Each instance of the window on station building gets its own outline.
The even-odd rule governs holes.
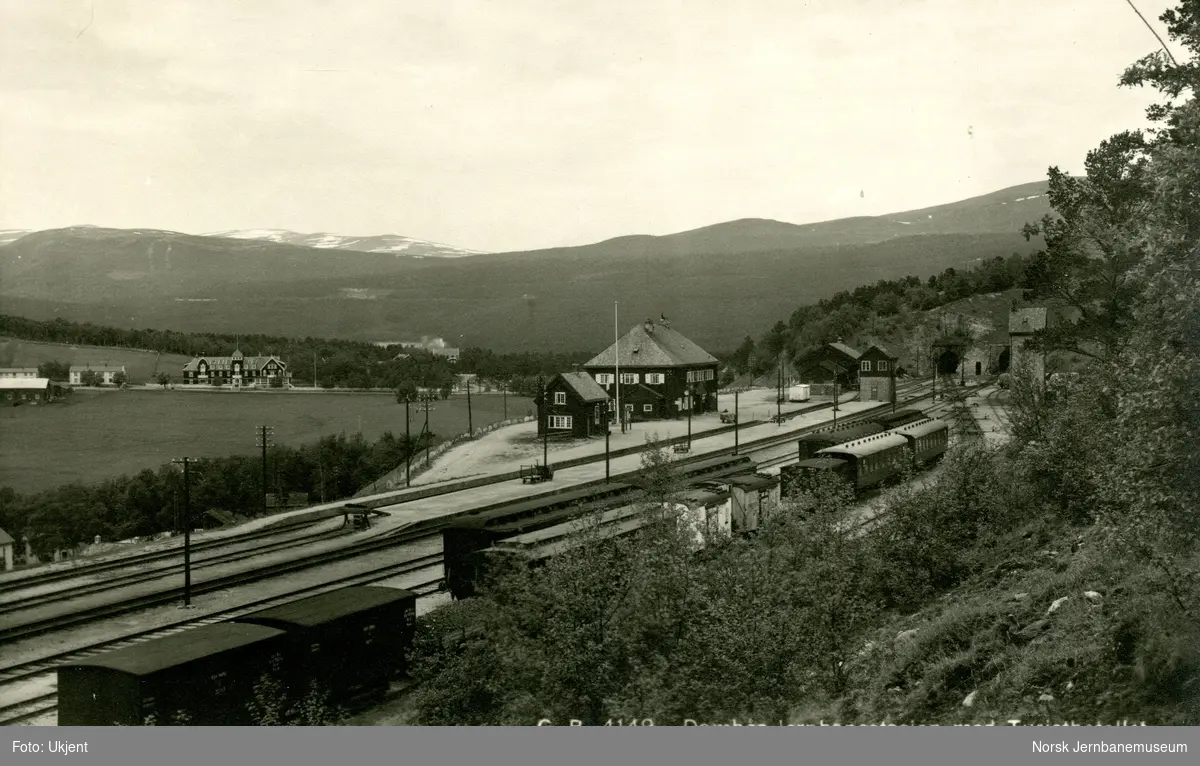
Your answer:
[[[567,397],[565,392],[559,391],[554,393],[554,405],[565,405],[567,402]]]

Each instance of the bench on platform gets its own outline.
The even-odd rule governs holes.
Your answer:
[[[676,453],[690,453],[690,445],[684,443],[681,443],[673,445],[673,451]]]

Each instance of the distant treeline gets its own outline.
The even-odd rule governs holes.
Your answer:
[[[733,373],[763,373],[776,363],[781,352],[786,351],[793,359],[820,345],[842,339],[848,341],[869,329],[878,334],[906,328],[919,319],[918,313],[976,295],[999,292],[1025,286],[1026,273],[1032,258],[1015,253],[1007,258],[999,257],[984,261],[969,269],[948,268],[940,274],[924,280],[914,275],[894,280],[880,280],[795,309],[787,322],[781,320],[756,342],[750,335],[728,359]]]
[[[0,487],[0,526],[18,540],[27,535],[39,558],[99,537],[108,542],[184,529],[183,472],[180,465],[167,464],[157,469],[88,485],[77,483],[23,496],[10,487]],[[267,491],[282,497],[289,493],[304,493],[312,503],[347,498],[380,477],[438,440],[432,433],[422,441],[415,436],[410,441],[387,433],[370,443],[359,434],[330,436],[300,447],[276,446],[268,453]],[[262,461],[256,455],[200,459],[189,468],[191,509],[194,527],[205,526],[205,513],[214,510],[251,518],[263,514]]]
[[[382,348],[370,343],[338,339],[296,338],[262,335],[230,335],[147,329],[123,329],[57,319],[44,322],[0,313],[0,334],[32,341],[142,349],[192,357],[203,355],[227,356],[239,347],[246,354],[277,355],[287,363],[296,385],[314,382],[323,387],[396,389],[404,383],[446,391],[453,385],[455,373],[474,373],[493,382],[509,381],[513,391],[531,395],[537,376],[566,371],[591,357],[593,352],[560,353],[542,352],[499,354],[480,348],[462,349],[457,364],[423,349]],[[179,370],[167,372],[177,382]]]

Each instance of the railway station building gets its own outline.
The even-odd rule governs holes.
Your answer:
[[[618,397],[627,421],[637,421],[685,417],[690,407],[693,414],[702,414],[717,409],[718,373],[719,361],[664,320],[658,322],[649,319],[630,330],[614,344],[583,365],[584,369],[608,396],[614,407]]]
[[[585,372],[559,373],[547,383],[538,402],[539,417],[538,436],[560,434],[583,438],[602,435],[607,432],[610,415],[610,396]]]

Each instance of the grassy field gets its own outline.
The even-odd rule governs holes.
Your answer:
[[[256,453],[256,426],[272,426],[274,444],[303,444],[331,434],[360,432],[370,441],[389,431],[402,436],[405,428],[404,408],[389,394],[322,394],[172,391],[77,391],[68,403],[0,408],[0,486],[8,485],[21,492],[39,491],[74,481],[92,482],[157,467],[179,456],[206,457]],[[429,416],[431,431],[442,438],[467,430],[467,404],[465,396],[436,402]],[[472,395],[472,420],[475,428],[503,419],[503,399],[496,395]],[[508,396],[508,417],[521,417],[532,412],[531,401]],[[415,436],[424,423],[424,414],[412,407],[412,429]]]
[[[124,365],[130,382],[137,384],[150,382],[155,372],[167,371],[177,383],[181,377],[181,369],[190,359],[182,355],[162,354],[152,351],[121,348],[106,348],[37,342],[0,337],[0,367],[36,367],[45,362],[56,361],[74,365]]]

